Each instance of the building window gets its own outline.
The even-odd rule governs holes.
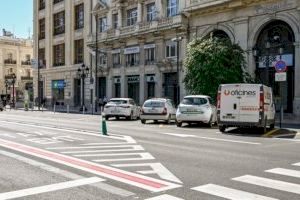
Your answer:
[[[150,65],[155,63],[155,47],[153,44],[153,46],[145,48],[145,65]]]
[[[113,14],[112,18],[113,22],[113,28],[116,29],[117,29],[119,25],[118,24],[118,14]]]
[[[60,12],[56,14],[54,14],[54,35],[56,35],[61,34],[65,32],[65,12],[63,11],[61,12]]]
[[[75,59],[74,63],[76,64],[83,63],[83,59],[84,55],[83,56],[84,46],[84,40],[82,39],[78,40],[75,40],[74,50],[75,54]]]
[[[156,16],[156,10],[155,3],[150,3],[152,4],[148,4],[147,7],[147,21],[149,22],[155,20]]]
[[[107,55],[102,53],[99,55],[99,65],[104,66],[108,65],[107,64]]]
[[[38,50],[39,67],[41,68],[45,68],[46,64],[45,55],[45,48],[42,48]]]
[[[121,60],[120,53],[114,53],[113,55],[112,53],[113,61],[113,67],[120,67],[121,63]]]
[[[53,0],[53,4],[55,4],[63,1],[64,0]]]
[[[45,18],[41,19],[39,21],[39,39],[45,39]]]
[[[167,0],[167,17],[171,17],[174,16],[178,14],[178,0]]]
[[[55,45],[53,49],[53,56],[54,54],[53,61],[53,66],[61,66],[65,65],[65,44],[58,44],[60,45]]]
[[[137,22],[137,8],[132,9],[127,11],[127,26],[131,26],[136,24]]]
[[[39,10],[45,9],[45,0],[39,0]]]
[[[139,64],[139,53],[134,53],[130,54],[126,54],[126,66],[138,66]]]
[[[177,43],[175,42],[169,42],[171,43],[167,43],[166,46],[166,58],[172,58],[177,56]]]
[[[103,32],[107,31],[107,25],[108,27],[107,22],[107,17],[101,17],[103,18],[99,18],[99,32]]]
[[[75,9],[75,29],[80,29],[84,27],[84,4],[80,4],[76,6]]]

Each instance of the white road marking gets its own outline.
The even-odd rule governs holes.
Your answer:
[[[109,143],[92,143],[80,144],[83,146],[97,146],[102,145],[100,146],[105,145],[121,145],[132,144],[136,144],[136,142],[113,142]]]
[[[179,198],[166,194],[162,195],[156,197],[145,199],[146,200],[185,200],[180,198]]]
[[[116,164],[111,166],[118,167],[118,168],[121,167],[149,167],[153,169],[151,170],[137,171],[138,173],[143,174],[155,174],[159,175],[163,179],[182,184],[182,181],[181,181],[165,167],[160,163],[140,163],[142,164],[136,163],[138,164]]]
[[[91,178],[81,179],[77,180],[60,183],[43,186],[32,188],[15,191],[5,193],[1,193],[0,196],[0,200],[5,200],[10,199],[23,197],[33,195],[49,192],[54,191],[66,189],[81,186],[91,184],[103,181],[104,180],[97,177],[93,177]]]
[[[144,176],[139,174],[126,171],[104,165],[98,164],[84,160],[72,157],[65,155],[52,152],[42,149],[10,141],[6,140],[0,139],[0,146],[30,155],[41,158],[58,163],[71,167],[78,169],[104,177],[111,179],[134,186],[147,190],[154,192],[160,192],[180,187],[182,186],[180,185],[162,180]]]
[[[300,162],[298,163],[292,164],[295,166],[300,166]]]
[[[123,158],[105,159],[96,159],[92,161],[97,162],[108,162],[125,161],[130,161],[147,160],[153,160],[155,159],[151,154],[147,153],[125,153],[121,154],[103,154],[85,155],[75,155],[73,156],[80,157],[89,157],[102,156],[106,157],[111,156],[131,156],[136,155],[140,157],[134,158]]]
[[[20,161],[25,163],[53,173],[55,173],[67,178],[74,179],[80,179],[87,178],[58,168],[33,160],[19,155],[4,151],[0,151],[0,154]],[[97,183],[92,186],[95,187],[104,191],[106,191],[110,193],[125,197],[127,197],[135,195],[135,194],[129,191],[119,188],[113,186],[102,182]],[[105,179],[102,180],[105,181]]]
[[[300,178],[300,171],[287,169],[281,168],[276,168],[274,169],[266,170],[266,172],[277,174],[288,176],[293,177]]]
[[[102,149],[123,148],[128,147],[139,148],[141,147],[136,147],[140,145],[129,145],[125,144],[127,145],[123,145],[107,146],[85,146],[69,147],[53,147],[47,148],[45,149],[52,150],[58,150],[73,149]]]
[[[254,176],[248,175],[244,175],[246,176],[243,176],[231,179],[233,180],[241,182],[247,183],[264,187],[270,188],[287,192],[295,193],[296,194],[300,194],[300,185],[292,183],[281,181],[265,178]]]
[[[263,196],[256,194],[243,191],[225,187],[217,185],[212,184],[209,184],[201,186],[197,187],[191,189],[194,190],[208,194],[220,197],[227,199],[234,200],[278,200],[278,199],[271,198],[269,197]]]
[[[163,133],[161,134],[168,135],[179,137],[185,138],[190,137],[197,137],[195,135],[183,134],[168,133],[167,133]]]
[[[145,150],[142,146],[138,145],[133,145],[129,146],[119,146],[123,148],[119,149],[115,149],[101,150],[95,150],[79,151],[68,151],[62,152],[60,153],[70,154],[87,153],[93,153],[110,152],[114,152],[131,151],[141,151]],[[127,147],[129,148],[124,148]]]

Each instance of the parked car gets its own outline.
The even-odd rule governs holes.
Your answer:
[[[145,124],[147,120],[152,120],[155,122],[159,121],[160,120],[167,122],[165,123],[170,123],[171,120],[175,120],[176,110],[176,109],[172,101],[173,100],[162,98],[152,98],[154,99],[150,99],[144,102],[141,113],[140,118],[141,119],[141,123]]]
[[[220,86],[218,92],[218,101],[217,105],[218,115],[218,123],[220,131],[224,132],[226,128],[231,127],[263,127],[265,132],[268,125],[272,129],[274,128],[275,120],[275,106],[273,96],[272,88],[261,84],[225,84]]]
[[[122,117],[124,117],[129,120],[138,119],[140,114],[140,107],[138,106],[137,105],[133,99],[129,98],[113,98],[109,100],[109,101],[104,107],[104,111],[103,111],[106,120],[109,120],[109,118],[115,117],[117,120]]]
[[[216,107],[217,106],[213,105],[211,97],[203,95],[190,95],[192,96],[187,96],[183,99],[178,107],[176,114],[176,126],[181,127],[183,123],[189,123],[187,124],[196,123],[203,123],[207,124],[211,127],[213,124],[217,122],[217,114]]]

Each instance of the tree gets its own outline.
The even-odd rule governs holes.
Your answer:
[[[185,59],[184,66],[186,70],[186,75],[184,79],[185,86],[187,90],[190,94],[203,94],[208,95],[215,99],[217,95],[218,88],[220,84],[252,82],[250,75],[245,71],[245,67],[246,63],[245,61],[244,52],[241,47],[237,44],[232,44],[228,39],[224,39],[216,38],[212,37],[212,38],[195,39],[188,44],[187,51],[187,58]]]

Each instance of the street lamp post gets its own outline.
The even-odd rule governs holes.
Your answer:
[[[180,49],[179,47],[180,43],[180,40],[181,42],[183,38],[181,37],[177,37],[172,39],[173,42],[177,42],[177,65],[176,70],[177,76],[177,80],[176,93],[177,91],[176,98],[176,104],[179,104],[180,100],[180,81],[179,66],[179,61],[180,51],[179,53]]]
[[[14,72],[11,76],[12,80],[13,89],[12,93],[13,91],[13,97],[12,104],[14,109],[15,107],[15,82],[16,76]]]
[[[89,68],[83,64],[78,68],[77,73],[78,76],[81,80],[81,85],[82,95],[82,99],[80,111],[84,111],[86,110],[85,103],[85,78],[86,80],[88,73],[89,75]]]

